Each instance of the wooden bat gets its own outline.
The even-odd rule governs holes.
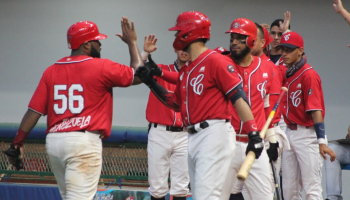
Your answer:
[[[252,165],[255,160],[256,156],[254,152],[253,151],[249,151],[246,157],[246,158],[242,164],[240,169],[237,175],[237,177],[239,180],[244,181],[247,177],[251,168]],[[274,117],[276,111],[282,98],[288,90],[286,87],[283,87],[282,86],[280,95],[277,101],[274,106],[273,110],[271,111],[265,124],[260,133],[261,138],[264,138],[267,130],[271,122]]]

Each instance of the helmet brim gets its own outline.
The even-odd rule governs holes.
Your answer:
[[[95,36],[95,40],[102,40],[107,38],[108,36],[104,34],[102,34],[100,33],[96,38]]]
[[[237,29],[231,29],[225,32],[226,33],[235,33],[243,35],[250,35],[245,31]]]
[[[175,26],[170,28],[169,27],[168,31],[177,31],[181,30],[181,28],[177,26]]]

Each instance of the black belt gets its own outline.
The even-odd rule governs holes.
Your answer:
[[[189,134],[194,134],[198,132],[195,128],[195,126],[189,126],[191,127],[187,127],[187,130]],[[201,129],[205,129],[205,128],[209,127],[209,123],[206,121],[200,122],[200,125],[199,125]],[[226,119],[225,123],[226,122],[230,122],[230,120]]]
[[[182,132],[183,131],[183,127],[178,127],[170,126],[166,126],[166,131],[177,132]],[[158,124],[156,123],[154,123],[154,128],[157,128]]]

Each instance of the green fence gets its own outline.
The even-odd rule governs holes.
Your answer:
[[[147,144],[132,142],[103,142],[103,161],[100,184],[112,183],[126,185],[148,185],[147,180],[148,176],[147,153]],[[27,139],[24,144],[25,152],[25,156],[23,160],[24,169],[20,171],[16,171],[14,167],[10,165],[5,154],[1,152],[8,149],[13,139],[1,137],[1,127],[0,130],[0,177],[1,181],[6,181],[13,180],[17,182],[21,180],[23,182],[54,181],[53,175],[45,147],[45,140],[41,139]],[[114,130],[118,129],[116,126]]]

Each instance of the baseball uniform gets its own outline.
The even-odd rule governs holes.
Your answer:
[[[47,127],[46,148],[55,177],[57,181],[60,193],[63,199],[92,199],[96,192],[102,165],[102,146],[101,137],[106,138],[110,136],[112,118],[113,98],[112,100],[113,87],[127,87],[131,85],[133,81],[134,70],[127,66],[116,63],[106,59],[101,59],[83,55],[78,56],[71,56],[60,59],[54,64],[45,70],[37,88],[29,104],[30,109],[42,115],[47,115]]]
[[[253,55],[253,61],[249,66],[245,67],[240,66],[237,64],[234,65],[237,73],[242,77],[243,83],[243,88],[245,92],[257,125],[258,130],[262,129],[266,121],[266,117],[264,109],[264,102],[266,95],[270,93],[271,85],[273,78],[273,69],[268,65],[267,61]],[[273,196],[273,185],[271,177],[272,172],[269,163],[269,159],[265,148],[258,160],[255,160],[247,178],[244,183],[240,181],[236,180],[235,184],[231,192],[233,194],[241,192],[243,184],[244,184],[246,190],[243,191],[243,194],[246,199],[263,199],[270,200]],[[242,123],[236,110],[232,108],[232,119],[231,123],[238,134],[236,135],[237,145],[237,154],[234,163],[238,165],[242,164],[246,157],[245,152],[247,145],[248,139],[246,130],[242,129]]]
[[[229,93],[241,84],[241,80],[234,70],[232,61],[228,58],[218,53],[208,49],[195,60],[182,67],[180,71],[179,81],[176,88],[173,100],[180,108],[183,121],[192,134],[189,135],[188,142],[188,163],[192,194],[194,199],[228,199],[233,182],[232,176],[227,176],[233,173],[235,169],[237,172],[240,166],[232,166],[235,150],[235,132],[229,121],[231,117],[230,109],[231,103],[226,96]]]
[[[284,86],[288,88],[287,96],[281,104],[283,111],[284,119],[287,125],[287,129],[286,134],[289,140],[291,146],[290,150],[283,149],[282,159],[283,191],[285,199],[301,199],[301,191],[303,187],[306,194],[306,199],[313,199],[322,200],[322,189],[321,182],[323,159],[319,152],[319,145],[317,139],[311,114],[308,112],[315,111],[322,111],[323,119],[325,114],[325,108],[320,76],[316,72],[309,64],[305,63],[301,68],[296,71],[293,75],[287,78]]]
[[[148,190],[154,198],[162,198],[168,193],[168,183],[169,171],[171,183],[170,194],[174,196],[186,196],[188,192],[189,177],[187,164],[188,154],[188,134],[183,125],[181,114],[167,107],[161,102],[157,98],[153,92],[150,92],[146,113],[146,117],[151,126],[149,133],[147,146],[148,158],[148,179],[150,186]],[[161,85],[170,92],[175,92],[176,85],[169,83],[160,77],[156,77],[157,83]],[[162,70],[164,74],[165,71],[172,72],[178,72],[179,70],[175,60],[174,64],[166,65],[160,64],[158,65]]]

